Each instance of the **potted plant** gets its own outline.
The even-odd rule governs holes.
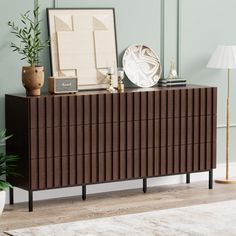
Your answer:
[[[12,136],[6,136],[6,131],[7,130],[3,129],[1,130],[0,131],[0,215],[2,214],[5,204],[6,194],[5,189],[10,188],[12,187],[10,183],[6,181],[6,177],[10,175],[16,175],[16,173],[14,171],[15,166],[15,162],[18,158],[17,156],[11,155],[7,155],[3,150],[4,144],[5,146],[5,141],[11,137]]]
[[[15,35],[19,41],[19,44],[11,43],[11,47],[14,52],[18,52],[22,56],[21,60],[26,60],[31,65],[22,67],[22,81],[23,85],[26,89],[26,95],[36,96],[40,95],[41,91],[41,87],[43,86],[44,82],[44,67],[39,65],[39,54],[43,49],[49,45],[49,40],[41,41],[41,33],[39,15],[39,6],[37,2],[33,11],[28,11],[24,14],[21,14],[21,19],[22,27],[20,27],[13,22],[15,21],[9,21],[8,24],[11,29],[11,33]]]

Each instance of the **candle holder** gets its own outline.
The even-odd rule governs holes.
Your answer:
[[[108,68],[107,74],[107,78],[109,82],[109,86],[107,87],[107,91],[111,93],[114,93],[116,91],[112,84],[112,76],[114,73],[114,72],[113,68]]]
[[[124,92],[124,85],[123,81],[124,77],[124,70],[121,68],[120,70],[119,68],[117,73],[118,79],[118,92],[120,93]]]

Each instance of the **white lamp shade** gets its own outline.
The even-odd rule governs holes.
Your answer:
[[[217,48],[212,55],[207,65],[207,68],[226,69],[235,69],[236,67],[236,46],[218,46]]]

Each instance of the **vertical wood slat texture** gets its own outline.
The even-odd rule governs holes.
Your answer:
[[[46,154],[45,152],[46,160],[46,165],[45,169],[46,175],[46,188],[52,188],[53,186],[53,171],[54,173],[53,166],[53,159],[48,157],[52,157],[53,155],[53,132],[52,128],[53,124],[53,111],[52,106],[53,108],[53,102],[52,97],[46,97],[45,110],[46,114],[45,118],[46,126],[46,131],[45,129],[46,134],[45,138],[46,148]]]
[[[119,127],[120,129],[119,122],[119,109],[120,105],[119,100],[119,94],[113,94],[112,101],[112,143],[112,180],[119,180],[119,170],[120,166],[119,151],[118,153],[120,146],[120,136]]]
[[[43,189],[46,188],[46,159],[41,157],[45,157],[46,151],[46,140],[44,137],[46,136],[45,132],[46,128],[46,113],[45,98],[42,99],[37,99],[37,113],[36,113],[38,117],[37,127],[38,127],[37,132],[38,139],[37,146],[38,151],[37,155],[38,175],[38,187],[39,189]]]
[[[160,158],[160,150],[162,149],[158,148],[155,148],[154,151],[154,174],[155,176],[159,176],[161,175],[160,172],[161,159]]]
[[[216,165],[215,156],[216,128],[216,89],[212,88],[167,90],[116,94],[104,94],[80,96],[62,96],[35,98],[30,99],[30,112],[38,115],[30,123],[32,142],[31,157],[34,162],[31,167],[37,172],[32,175],[34,188],[40,189],[87,183],[92,183],[149,176],[156,176],[189,171],[195,171],[208,169]],[[51,172],[55,172],[53,177]]]
[[[148,176],[148,149],[147,151],[148,145],[148,138],[147,140],[148,134],[147,122],[148,116],[148,100],[147,93],[145,92],[140,94],[141,99],[140,103],[141,107],[140,106],[141,118],[140,140],[141,138],[140,147],[140,153],[141,151],[140,161],[141,177],[145,177]]]
[[[126,114],[127,114],[126,121],[126,175],[128,179],[129,179],[133,178],[133,174],[134,156],[133,150],[134,142],[134,102],[134,98],[133,93],[131,93],[126,95],[126,102],[127,106],[126,109],[127,109]]]

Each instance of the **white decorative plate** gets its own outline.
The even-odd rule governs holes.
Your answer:
[[[152,49],[146,46],[142,45],[135,45],[128,47],[124,54],[123,59],[123,67],[126,74],[130,81],[134,83],[136,85],[140,87],[151,87],[158,83],[159,78],[160,80],[161,70],[160,60],[159,58]]]

